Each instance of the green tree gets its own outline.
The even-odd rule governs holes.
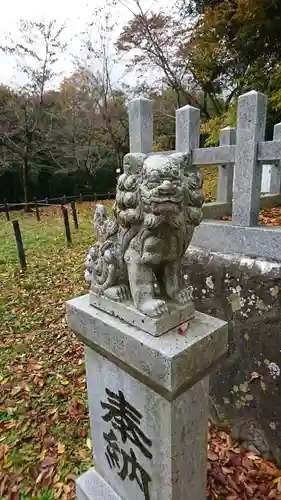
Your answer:
[[[190,38],[192,30],[192,24],[189,19],[180,18],[176,15],[166,14],[162,12],[144,11],[139,0],[134,0],[135,10],[130,9],[133,18],[124,26],[117,42],[117,48],[120,53],[131,55],[131,61],[128,66],[128,70],[139,69],[140,74],[146,75],[156,70],[155,88],[171,88],[176,96],[177,107],[190,104],[199,108],[204,118],[212,118],[213,112],[218,113],[223,111],[222,101],[218,94],[219,89],[216,83],[207,82],[204,74],[197,71],[194,61],[193,52],[188,53],[186,40]]]
[[[281,4],[276,0],[221,0],[191,1],[185,0],[180,5],[183,20],[189,16],[190,11],[198,14],[194,23],[191,35],[186,42],[185,49],[186,57],[191,58],[196,69],[195,74],[200,78],[204,78],[207,86],[216,84],[218,90],[222,92],[225,98],[226,109],[233,98],[245,91],[253,89],[269,93],[272,79],[280,64],[281,38],[280,24],[281,20]]]

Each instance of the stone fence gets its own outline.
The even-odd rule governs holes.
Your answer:
[[[281,229],[259,226],[259,209],[281,205],[281,171],[280,167],[281,155],[281,123],[274,126],[274,136],[272,141],[264,141],[265,131],[267,97],[259,92],[251,91],[241,96],[238,101],[237,125],[236,129],[228,127],[221,130],[219,147],[199,148],[200,128],[200,113],[198,109],[188,105],[176,110],[176,151],[191,153],[192,164],[195,168],[208,165],[219,166],[219,175],[216,202],[205,204],[204,211],[205,221],[196,229],[193,239],[193,244],[211,251],[229,253],[240,253],[255,257],[257,255],[266,259],[280,259],[281,237]],[[152,101],[139,97],[129,103],[130,139],[130,152],[140,152],[153,154],[153,124]],[[262,170],[264,164],[271,164],[269,188],[269,193],[261,195]],[[212,220],[232,214],[232,222]],[[172,154],[168,150],[165,154]]]

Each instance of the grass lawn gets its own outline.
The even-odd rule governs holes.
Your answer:
[[[85,254],[93,239],[91,223],[93,204],[78,205],[79,231],[75,231],[71,220],[73,247],[69,249],[65,243],[64,228],[59,209],[52,208],[42,211],[42,219],[38,223],[34,214],[12,214],[12,218],[17,216],[21,228],[28,269],[24,273],[20,271],[12,225],[1,214],[0,223],[0,256],[1,288],[0,319],[1,329],[0,346],[1,350],[0,361],[1,406],[0,411],[0,499],[8,498],[8,492],[14,492],[12,499],[36,498],[43,500],[74,498],[74,476],[89,468],[91,461],[91,443],[89,434],[82,346],[68,329],[64,317],[65,313],[64,304],[67,299],[83,293],[88,289],[84,283],[83,266]]]

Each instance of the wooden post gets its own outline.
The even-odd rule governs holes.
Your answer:
[[[7,203],[6,199],[4,199],[4,204],[6,217],[7,221],[10,221],[10,218],[9,207]]]
[[[68,215],[68,211],[66,207],[62,205],[61,204],[61,208],[63,216],[64,222],[66,239],[68,244],[71,244],[71,235],[69,221]]]
[[[26,262],[24,249],[22,240],[20,228],[18,220],[14,220],[16,221],[12,221],[13,227],[17,245],[19,259],[21,267],[23,270],[26,269]]]
[[[75,229],[78,229],[79,225],[78,227],[78,221],[76,208],[75,201],[71,201],[71,205],[72,213],[74,224]]]
[[[38,207],[36,198],[34,198],[34,202],[36,214],[37,221],[40,221],[40,216],[39,207]]]

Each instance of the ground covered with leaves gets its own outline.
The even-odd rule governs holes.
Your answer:
[[[261,210],[259,216],[259,220],[260,224],[270,226],[277,226],[275,227],[281,226],[281,207],[277,207],[275,208],[269,208]],[[230,216],[226,216],[221,218],[223,220],[229,221],[233,218]]]
[[[73,243],[71,247],[66,246],[63,224],[59,208],[49,208],[41,211],[41,221],[37,223],[35,214],[16,214],[21,227],[27,262],[27,271],[21,272],[18,262],[12,224],[0,215],[0,297],[1,330],[0,383],[1,394],[0,421],[0,499],[7,500],[29,499],[48,500],[62,499],[69,500],[75,498],[75,477],[91,466],[92,461],[82,346],[68,329],[65,320],[65,300],[86,292],[83,276],[83,264],[86,251],[93,240],[91,222],[93,204],[78,205],[79,231],[75,231],[71,222]],[[210,427],[209,432],[209,449],[208,494],[210,500],[281,499],[281,473],[273,464],[243,450],[224,431]]]

